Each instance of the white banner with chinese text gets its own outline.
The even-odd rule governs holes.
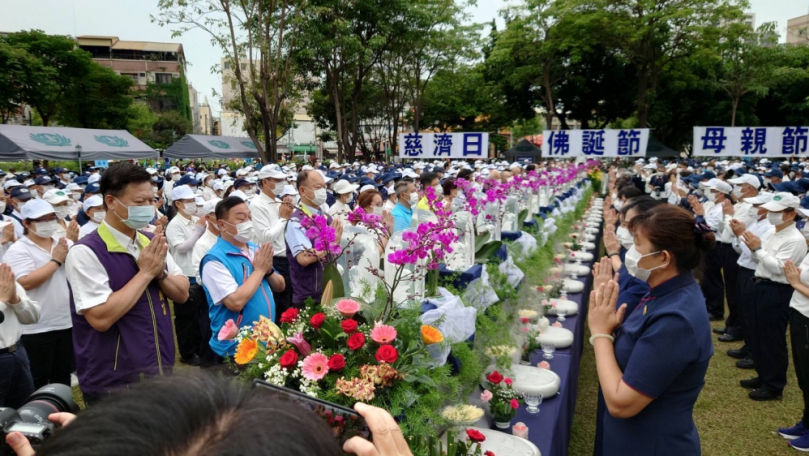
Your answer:
[[[457,133],[428,133],[415,132],[398,134],[398,156],[402,158],[415,159],[439,159],[443,158],[464,159],[484,159],[488,157],[489,133],[483,132]]]
[[[604,157],[617,157],[621,158],[642,157],[646,155],[649,136],[649,129],[622,129],[620,130],[556,130],[543,132],[542,156],[549,158],[569,158],[582,156],[595,158]]]
[[[693,134],[693,156],[748,156],[771,157],[805,154],[809,151],[809,127],[694,127]]]

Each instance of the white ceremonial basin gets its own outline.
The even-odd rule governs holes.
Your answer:
[[[580,260],[585,262],[592,261],[594,257],[595,256],[591,253],[584,251],[577,251],[575,252],[571,252],[569,256],[570,259],[575,261],[576,260]]]
[[[505,432],[479,427],[469,427],[468,429],[474,429],[480,432],[485,436],[486,440],[480,444],[482,452],[490,451],[498,456],[502,455],[507,456],[541,456],[539,449],[531,442],[525,439],[520,438]],[[446,433],[441,439],[446,440]],[[462,437],[465,441],[465,432]]]
[[[564,267],[565,273],[569,275],[585,276],[590,273],[590,267],[583,265],[578,265],[574,263],[572,264],[566,264]]]
[[[584,287],[584,283],[577,280],[569,279],[564,279],[564,285],[563,287],[566,292],[571,293],[579,293],[583,291]]]
[[[566,348],[571,346],[573,342],[574,336],[573,332],[563,327],[559,327],[549,326],[547,329],[543,330],[541,334],[537,337],[537,341],[541,343],[550,343],[555,344],[556,348]]]
[[[599,228],[597,227],[586,227],[585,229],[585,233],[597,234],[599,230]]]
[[[506,377],[510,377],[513,381],[513,388],[520,393],[526,392],[542,394],[544,398],[549,398],[555,395],[559,390],[561,381],[559,376],[555,373],[548,369],[544,369],[533,366],[517,364],[515,363],[508,368],[508,372],[501,372]],[[481,376],[482,385],[488,385],[487,374],[497,369],[495,365],[490,365]]]
[[[561,308],[565,310],[565,315],[567,316],[577,314],[580,306],[576,302],[559,298],[553,298],[548,301],[556,302],[556,308],[551,308],[546,311],[546,315],[557,315],[557,309]]]

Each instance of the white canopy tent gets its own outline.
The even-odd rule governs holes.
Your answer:
[[[125,130],[111,130],[58,127],[46,127],[11,125],[0,125],[0,160],[13,161],[32,159],[61,160],[125,160],[159,157],[157,152]]]

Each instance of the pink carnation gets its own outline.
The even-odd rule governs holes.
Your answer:
[[[229,319],[225,324],[220,330],[217,336],[218,341],[230,340],[234,339],[238,333],[239,330],[235,323],[233,319]]]
[[[492,392],[488,390],[484,390],[481,394],[481,396],[480,396],[482,401],[487,403],[491,400],[493,396]]]

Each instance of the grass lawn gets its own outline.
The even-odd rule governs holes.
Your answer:
[[[715,341],[718,336],[713,334],[715,353],[711,360],[706,377],[706,384],[699,397],[694,410],[694,418],[700,435],[703,455],[710,456],[738,455],[743,456],[802,454],[787,447],[786,441],[775,432],[778,427],[793,426],[802,416],[802,398],[791,362],[791,351],[787,385],[782,401],[754,402],[747,397],[747,390],[739,386],[738,381],[755,376],[755,370],[743,370],[735,367],[735,359],[726,356],[727,349],[740,347],[741,343],[723,343]],[[591,455],[593,450],[598,385],[593,352],[587,343],[580,364],[579,390],[569,450],[570,456]],[[724,326],[724,322],[713,322],[713,328]],[[585,338],[589,338],[589,330],[585,330]]]

